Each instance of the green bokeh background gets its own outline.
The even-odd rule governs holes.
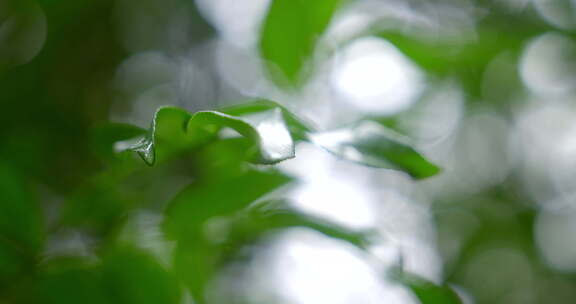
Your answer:
[[[167,87],[178,96],[173,104],[189,111],[210,110],[256,97],[229,84],[205,48],[225,38],[203,7],[190,0],[0,0],[0,303],[187,303],[190,297],[198,303],[257,303],[240,295],[259,293],[274,295],[274,291],[221,290],[209,283],[231,265],[259,265],[250,261],[280,229],[297,226],[311,228],[331,237],[363,247],[363,235],[297,212],[278,200],[247,208],[250,203],[282,185],[299,183],[294,177],[272,166],[245,169],[246,141],[225,139],[148,167],[135,154],[113,152],[114,143],[143,134],[155,107],[144,108],[146,123],[117,119],[138,111],[134,97],[157,79],[183,77],[161,70],[144,71],[136,81],[144,89],[129,93],[117,81],[128,58],[154,51],[178,66],[183,57],[202,64],[197,80],[210,94],[181,93],[182,87]],[[562,49],[560,66],[542,66],[542,77],[559,72],[559,81],[573,85],[559,97],[551,93],[534,94],[521,74],[521,64],[530,43],[545,34],[561,35],[565,42],[575,43],[573,2],[569,0],[557,0],[563,20],[546,13],[558,8],[543,1],[400,1],[370,1],[375,8],[399,4],[407,12],[434,19],[466,6],[475,18],[467,35],[445,38],[451,24],[439,26],[435,37],[422,28],[375,12],[371,24],[348,39],[331,44],[322,39],[332,23],[361,1],[309,0],[274,0],[253,34],[258,38],[252,47],[271,88],[294,99],[319,88],[311,79],[333,60],[332,56],[358,37],[379,37],[391,43],[426,75],[426,91],[413,106],[393,115],[360,114],[409,136],[416,133],[408,122],[415,120],[428,94],[450,82],[462,95],[462,119],[453,132],[455,152],[437,160],[443,170],[430,180],[412,181],[425,189],[435,188],[426,206],[430,208],[443,277],[436,284],[408,275],[399,280],[423,303],[454,303],[453,292],[442,284],[454,285],[476,303],[573,303],[576,296],[575,270],[551,264],[537,240],[538,220],[544,213],[560,214],[573,212],[573,196],[554,192],[554,181],[541,171],[548,166],[545,160],[523,158],[521,151],[509,151],[520,135],[512,132],[523,109],[539,109],[553,104],[568,110],[574,109],[574,48]],[[158,230],[164,243],[154,249],[138,239],[142,231],[130,231],[134,213],[143,211],[164,218]],[[483,129],[485,142],[477,143],[467,128],[479,113],[489,113],[505,126],[503,130]],[[495,182],[485,182],[483,186],[462,187],[461,181],[474,180],[477,168],[498,168],[506,158],[508,171]],[[204,234],[205,224],[212,217],[228,217],[229,237],[221,243]],[[68,253],[58,239],[77,235],[85,248]],[[298,113],[317,106],[302,100],[295,102],[278,101]],[[554,117],[533,127],[553,138],[561,127],[546,129],[555,123]],[[471,152],[479,145],[489,145],[488,151],[502,151],[477,160]],[[542,197],[565,201],[565,209],[549,211]],[[563,184],[570,183],[575,163],[567,163],[559,178]],[[209,300],[213,293],[233,294],[227,300]],[[330,101],[321,105],[329,112],[343,105]],[[570,231],[564,230],[556,236],[571,243]],[[518,149],[531,150],[530,137]],[[189,200],[205,203],[196,206],[185,203]],[[240,9],[235,18],[245,18]],[[266,207],[281,211],[268,213]],[[315,116],[306,117],[315,125]],[[557,150],[553,141],[548,150]]]

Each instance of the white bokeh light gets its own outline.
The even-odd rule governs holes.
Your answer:
[[[558,212],[552,212],[542,211],[538,216],[535,227],[535,240],[544,259],[549,265],[556,269],[567,272],[576,272],[576,249],[573,245],[576,240],[576,214],[573,210],[565,209]]]
[[[407,304],[418,303],[409,291],[397,284],[393,284],[383,279],[384,275],[374,271],[373,266],[367,263],[358,251],[337,241],[329,239],[315,233],[300,229],[295,229],[284,233],[277,243],[274,249],[276,253],[271,263],[282,297],[286,299],[287,303],[300,304],[354,304],[358,303],[369,304],[383,303],[396,304]]]
[[[413,103],[423,88],[423,77],[422,72],[390,43],[382,39],[374,37],[365,37],[357,40],[345,49],[339,55],[332,77],[332,83],[336,90],[352,103],[362,110],[383,113],[392,113],[400,111]]]
[[[574,73],[574,69],[576,65],[576,57],[573,55],[576,51],[576,43],[568,37],[564,35],[556,33],[547,33],[534,38],[526,47],[521,59],[520,68],[520,74],[523,80],[526,84],[533,92],[548,96],[548,101],[551,94],[557,95],[571,92],[575,89],[574,81],[576,77]]]
[[[574,194],[573,180],[575,175],[575,167],[576,151],[575,147],[576,113],[571,104],[557,103],[534,103],[526,106],[517,115],[516,126],[511,136],[515,141],[515,151],[527,192],[538,202],[545,202],[542,207],[555,209],[559,206],[563,206],[568,202],[574,206],[573,199],[566,200],[566,196],[571,198]]]
[[[258,27],[268,7],[269,0],[246,0],[242,1],[232,0],[197,0],[197,4],[200,10],[211,22],[219,31],[227,42],[242,47],[247,47],[254,44],[258,35]]]
[[[294,198],[297,205],[309,212],[327,217],[340,223],[356,228],[367,228],[374,225],[375,220],[374,215],[371,205],[373,203],[367,195],[367,191],[349,181],[337,178],[327,178],[308,182],[294,192]]]
[[[379,236],[375,236],[367,255],[360,255],[359,251],[345,244],[308,231],[288,234],[288,238],[281,238],[279,248],[273,254],[278,290],[288,298],[288,303],[389,303],[408,304],[413,303],[413,296],[403,288],[384,279],[386,269],[398,263],[401,254],[406,270],[423,276],[434,281],[439,281],[441,277],[441,268],[438,256],[433,245],[434,228],[431,224],[427,206],[413,202],[411,198],[386,189],[386,183],[395,183],[385,177],[396,173],[388,171],[383,172],[350,163],[339,161],[336,157],[310,145],[304,144],[298,147],[297,158],[282,163],[281,167],[303,181],[288,194],[295,206],[301,210],[354,229],[367,229],[379,232]]]
[[[338,171],[335,166],[337,161],[334,157],[319,149],[303,145],[298,148],[298,158],[285,162],[282,166],[287,170],[298,175],[302,181],[299,187],[295,188],[290,194],[296,207],[309,213],[320,216],[352,228],[362,229],[374,227],[376,221],[374,205],[375,201],[371,194],[370,188],[362,184],[362,175],[358,175],[346,169],[346,163]]]
[[[557,27],[564,29],[574,29],[576,26],[576,19],[574,18],[576,15],[576,1],[572,0],[533,0],[534,6],[539,14],[549,23]]]

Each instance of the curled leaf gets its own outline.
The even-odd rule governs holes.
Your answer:
[[[117,143],[117,150],[129,149],[137,152],[147,164],[153,165],[158,158],[162,160],[188,149],[200,146],[218,138],[221,130],[227,128],[234,130],[249,141],[252,149],[251,161],[262,164],[273,164],[294,157],[294,145],[293,136],[303,138],[308,128],[285,109],[270,101],[256,101],[256,102],[219,111],[202,111],[191,114],[182,109],[174,107],[162,107],[156,112],[150,128],[148,134],[135,143],[131,144],[124,142]]]
[[[197,112],[192,116],[187,125],[186,131],[190,134],[196,134],[207,131],[206,127],[214,127],[219,130],[207,130],[214,132],[218,131],[223,127],[229,127],[251,141],[258,151],[255,162],[265,164],[271,164],[294,157],[294,144],[290,133],[283,119],[281,111],[278,107],[264,112],[252,114],[244,116],[233,116],[219,112],[213,111]]]
[[[132,145],[123,148],[124,141],[117,143],[117,150],[124,148],[137,152],[142,159],[149,165],[153,165],[156,161],[158,153],[164,158],[167,158],[174,153],[178,152],[187,145],[188,139],[185,132],[185,127],[191,115],[186,110],[174,107],[165,106],[158,109],[154,115],[150,128],[146,136],[142,137],[139,141]]]
[[[317,0],[313,1],[293,0],[272,0],[263,25],[259,45],[261,54],[273,79],[279,86],[288,87],[299,87],[306,78],[307,65],[315,50],[317,42],[326,29],[342,1],[338,0]]]
[[[223,137],[221,131],[227,128],[236,131],[244,140],[236,146],[243,149],[242,158],[261,164],[274,164],[295,156],[295,141],[308,140],[343,159],[374,167],[401,170],[418,179],[429,177],[438,173],[440,169],[415,150],[406,138],[373,121],[361,121],[350,127],[330,131],[314,132],[311,127],[282,106],[267,100],[256,100],[252,102],[226,108],[219,111],[202,111],[191,114],[182,109],[173,107],[162,107],[156,112],[149,132],[137,142],[125,141],[116,143],[117,150],[135,150],[147,164],[153,165],[157,159],[165,160],[178,153],[205,145]]]
[[[277,108],[281,110],[283,118],[289,129],[295,141],[305,140],[307,135],[306,134],[312,131],[312,127],[306,122],[297,116],[292,112],[278,103],[264,99],[260,99],[245,103],[231,106],[221,109],[223,113],[235,116],[241,116],[272,110]]]

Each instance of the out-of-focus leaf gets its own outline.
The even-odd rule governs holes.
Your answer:
[[[378,33],[379,36],[394,44],[400,51],[427,72],[436,77],[452,77],[459,81],[467,93],[474,98],[481,98],[481,88],[485,71],[489,64],[500,54],[512,54],[514,59],[519,56],[528,39],[548,30],[541,21],[528,14],[512,14],[509,9],[490,3],[490,14],[480,20],[476,27],[476,35],[473,39],[469,39],[455,43],[453,39],[442,37],[431,39],[434,35],[425,35],[410,33],[401,33],[396,30],[388,30]]]
[[[446,285],[438,285],[426,279],[414,274],[408,273],[397,269],[392,270],[392,279],[405,286],[415,295],[422,304],[461,304],[463,303],[460,298],[456,293],[456,292]]]
[[[119,134],[115,136],[106,132],[114,132],[116,127],[112,126],[108,129],[104,128],[100,130],[100,137],[96,134],[93,144],[101,149],[96,151],[100,156],[108,159],[105,163],[104,169],[96,174],[85,179],[83,184],[68,195],[60,210],[59,225],[82,227],[97,233],[106,233],[116,228],[116,224],[121,224],[130,210],[145,203],[139,195],[148,192],[141,189],[135,190],[127,186],[128,182],[149,176],[146,171],[148,169],[137,156],[128,151],[116,154],[112,153],[112,138],[119,138],[126,139],[125,135],[135,134],[138,129],[124,129],[124,125],[118,129]],[[127,133],[122,133],[123,129]],[[133,178],[138,174],[138,178]]]
[[[9,293],[9,290],[13,288],[13,283],[27,273],[30,273],[34,266],[35,260],[17,244],[0,236],[0,298],[1,300],[4,293]]]
[[[38,253],[42,246],[44,237],[42,214],[40,207],[34,196],[26,184],[23,176],[16,170],[9,165],[0,162],[0,242],[4,242],[24,253],[28,255],[33,256]]]
[[[179,54],[204,42],[215,34],[215,29],[207,21],[199,10],[195,1],[166,0],[162,1],[152,0],[122,0],[115,3],[117,15],[123,17],[116,19],[115,28],[119,36],[118,40],[122,42],[129,53],[137,53],[152,50],[163,50]],[[172,33],[175,22],[178,24],[179,34]]]
[[[257,204],[248,209],[234,219],[230,233],[232,233],[231,240],[237,235],[241,238],[250,238],[257,237],[268,232],[289,228],[300,227],[311,229],[332,238],[344,241],[353,245],[361,249],[365,249],[374,233],[362,231],[353,230],[312,215],[305,214],[289,206],[286,201],[274,200]]]
[[[43,11],[35,2],[26,0],[8,0],[0,3],[0,72],[9,67],[26,63],[36,56],[43,47],[46,36],[46,18]]]
[[[191,294],[195,303],[201,304],[206,303],[206,289],[209,284],[216,274],[220,266],[218,262],[219,257],[219,253],[216,248],[207,242],[203,238],[199,237],[194,241],[179,242],[177,247],[174,252],[174,268],[181,281],[185,283]]]
[[[111,303],[110,299],[103,285],[102,275],[97,265],[75,258],[61,258],[43,266],[42,272],[38,281],[38,296],[42,303],[51,304],[70,304],[83,303],[92,304]]]
[[[438,173],[440,169],[425,158],[413,148],[412,148],[407,139],[377,123],[372,121],[362,121],[352,126],[332,131],[321,132],[310,134],[310,138],[313,143],[322,147],[328,151],[344,159],[379,168],[389,168],[403,171],[417,179],[429,177]]]
[[[289,177],[275,170],[262,170],[246,169],[241,172],[234,171],[224,172],[218,176],[210,176],[210,178],[196,181],[176,196],[167,209],[164,224],[164,230],[169,238],[177,240],[177,247],[174,253],[174,264],[179,276],[186,284],[190,290],[196,303],[205,303],[204,293],[206,286],[215,274],[218,267],[219,251],[206,238],[204,231],[204,225],[208,219],[215,217],[229,216],[241,210],[266,194],[291,181]]]
[[[228,108],[227,112],[209,111],[202,111],[191,114],[182,109],[171,107],[162,107],[156,112],[151,127],[147,136],[129,148],[135,151],[150,165],[154,164],[157,158],[165,159],[184,150],[205,144],[217,138],[220,131],[224,128],[231,128],[247,139],[251,144],[253,151],[250,161],[264,164],[271,164],[294,157],[294,143],[292,137],[291,130],[301,137],[307,128],[290,113],[274,103],[257,101],[243,106]],[[236,117],[227,113],[236,113]],[[286,116],[288,123],[284,122]]]
[[[116,248],[104,255],[102,262],[102,272],[104,285],[113,300],[109,303],[128,304],[135,303],[133,304],[180,303],[181,291],[175,277],[171,274],[152,256],[138,249],[129,247],[124,247],[120,248]]]
[[[301,227],[311,229],[332,238],[346,242],[361,249],[365,249],[369,243],[370,233],[352,230],[310,215],[306,215],[291,208],[283,201],[266,201],[242,210],[231,217],[227,217],[225,221],[225,239],[217,242],[203,236],[201,231],[187,231],[187,239],[180,241],[176,250],[174,258],[175,269],[180,273],[180,277],[187,283],[197,303],[205,303],[204,293],[206,288],[222,266],[233,261],[242,256],[245,250],[267,236],[282,229]]]
[[[241,173],[229,176],[216,177],[212,179],[196,181],[187,187],[172,200],[166,212],[165,231],[171,238],[182,239],[196,234],[205,220],[215,216],[228,216],[240,210],[264,195],[290,182],[291,178],[275,170],[260,170],[248,169]]]
[[[392,31],[387,31],[379,34],[379,36],[390,42],[415,63],[425,70],[434,74],[445,74],[454,69],[454,67],[448,63],[454,63],[454,51],[441,42],[429,41],[425,41],[405,34]]]
[[[135,206],[135,202],[125,196],[121,188],[107,183],[91,183],[79,189],[66,201],[62,211],[61,224],[66,225],[83,227],[98,233],[107,233],[123,220],[131,207]]]
[[[309,61],[313,55],[318,40],[329,24],[335,12],[343,0],[317,0],[313,1],[295,0],[273,0],[270,4],[261,32],[260,43],[260,52],[266,63],[273,80],[279,85],[285,87],[292,87],[300,85],[306,77]]]

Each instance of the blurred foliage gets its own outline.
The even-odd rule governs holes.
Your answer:
[[[304,119],[297,107],[231,90],[204,58],[207,46],[220,38],[217,24],[199,1],[57,0],[0,0],[0,101],[2,109],[0,139],[0,303],[190,303],[215,303],[216,281],[239,261],[246,267],[257,251],[282,231],[299,226],[351,246],[369,257],[371,242],[382,237],[378,231],[354,229],[301,211],[283,195],[300,181],[275,164],[297,157],[297,145],[305,141],[344,160],[379,169],[391,169],[410,182],[435,176],[430,183],[449,175],[430,205],[437,234],[435,243],[442,260],[443,279],[440,283],[403,270],[386,279],[404,286],[420,303],[460,303],[471,297],[477,303],[571,303],[576,295],[575,274],[550,267],[543,258],[534,235],[541,206],[524,180],[531,176],[519,166],[488,186],[458,192],[454,189],[483,169],[499,166],[500,156],[473,167],[474,148],[463,148],[466,166],[460,169],[429,161],[418,142],[407,138],[417,132],[408,125],[425,105],[426,94],[413,106],[393,116],[368,113],[333,123],[337,128],[319,128],[314,116]],[[419,1],[391,1],[387,4],[406,4],[409,12],[442,19],[444,9],[468,5],[477,19],[463,37],[442,36],[443,31],[426,25],[406,26],[394,16],[367,10],[375,16],[350,39],[331,41],[326,37],[332,23],[362,1],[316,0],[271,0],[258,27],[254,51],[276,97],[303,94],[323,65],[333,59],[326,50],[345,47],[359,37],[375,37],[389,42],[425,74],[428,92],[449,81],[463,92],[462,130],[478,112],[490,112],[512,126],[516,109],[531,96],[518,71],[526,48],[534,38],[550,32],[560,32],[568,39],[574,39],[574,31],[568,28],[557,29],[531,2],[517,9],[506,1],[439,1],[440,9]],[[148,129],[118,120],[140,106],[117,83],[119,71],[135,54],[160,52],[175,67],[190,58],[211,68],[195,76],[192,82],[216,78],[205,83],[222,89],[222,96],[241,96],[235,105],[222,107],[216,99],[204,110],[183,101],[153,109]],[[135,229],[131,226],[140,214],[154,214],[159,220]],[[138,70],[142,88],[154,77]],[[457,129],[454,134],[456,146],[467,133]],[[172,92],[183,88],[173,83],[161,83]],[[379,8],[388,5],[383,1],[365,1]],[[242,298],[236,303],[254,303]]]
[[[266,62],[270,73],[275,81],[282,86],[289,87],[297,87],[302,85],[311,72],[307,70],[311,67],[309,63],[313,56],[317,41],[327,27],[335,12],[343,1],[339,0],[297,1],[283,0],[271,1],[271,3],[262,28],[260,43],[261,56]]]
[[[426,279],[414,274],[406,272],[399,267],[391,269],[389,275],[391,279],[409,288],[414,294],[420,302],[425,303],[454,304],[462,303],[457,293],[448,286],[444,285],[440,286]]]

